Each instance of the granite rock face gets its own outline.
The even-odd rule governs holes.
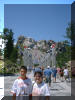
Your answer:
[[[23,54],[23,57],[24,65],[29,66],[34,66],[34,64],[38,64],[40,66],[44,66],[45,67],[49,66],[53,66],[56,64],[56,60],[55,51],[56,53],[55,49],[57,48],[53,48],[52,50],[51,45],[55,43],[54,41],[50,40],[51,41],[42,40],[36,41],[31,38],[22,36],[21,35],[18,39],[17,45],[18,45],[20,49],[19,48],[20,52],[24,53]]]

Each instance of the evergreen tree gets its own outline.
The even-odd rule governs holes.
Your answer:
[[[13,35],[14,34],[10,28],[10,30],[8,29],[4,29],[4,36],[5,42],[4,55],[5,60],[6,59],[10,59],[14,46],[14,42]]]
[[[71,47],[68,43],[67,41],[63,41],[63,44],[61,44],[61,49],[59,49],[59,50],[56,57],[57,62],[57,66],[61,67],[65,66],[66,63],[71,60]],[[65,46],[64,47],[64,45],[65,45]]]
[[[75,23],[73,22],[67,25],[69,26],[66,28],[66,36],[65,37],[71,41],[71,59],[74,60],[75,60]]]

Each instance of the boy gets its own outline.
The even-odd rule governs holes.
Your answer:
[[[37,98],[41,97],[42,96],[42,100],[49,100],[50,92],[49,91],[48,85],[43,82],[43,75],[42,75],[42,70],[40,69],[35,70],[34,77],[35,77],[35,83],[33,84],[32,96],[38,96]],[[44,96],[45,96],[45,97]],[[44,97],[44,98],[43,97]]]
[[[17,78],[19,79],[16,79],[13,85],[11,92],[13,95],[13,100],[26,100],[24,99],[29,100],[31,99],[32,89],[32,83],[30,79],[26,77],[27,69],[27,67],[25,66],[21,66],[20,70],[20,74],[21,76]]]

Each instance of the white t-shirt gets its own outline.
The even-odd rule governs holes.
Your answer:
[[[68,69],[64,69],[64,75],[68,75],[69,74]]]
[[[41,84],[34,83],[32,93],[34,96],[50,96],[50,94],[48,86],[46,83],[42,82]]]
[[[28,95],[32,94],[32,83],[30,79],[28,78],[24,80],[23,81],[20,77],[20,79],[17,79],[15,80],[13,85],[12,88],[11,92],[14,93],[16,93],[16,96],[30,96]]]

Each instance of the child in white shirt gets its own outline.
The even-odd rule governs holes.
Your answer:
[[[47,84],[43,82],[43,78],[42,71],[41,69],[37,70],[36,70],[34,74],[35,79],[35,83],[33,85],[32,96],[40,96],[38,97],[42,96],[42,97],[46,96],[46,99],[44,100],[49,100],[49,98],[50,94],[49,89]],[[43,100],[45,98],[41,99]]]
[[[20,74],[22,75],[18,79],[15,80],[11,90],[12,89],[11,92],[13,94],[13,100],[25,100],[26,99],[26,100],[30,100],[32,98],[30,97],[32,95],[32,83],[30,79],[26,77],[27,69],[26,66],[21,66],[21,68],[20,68]],[[29,98],[30,97],[30,98]]]

